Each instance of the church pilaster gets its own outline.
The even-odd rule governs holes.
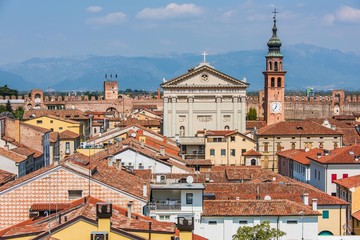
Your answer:
[[[217,97],[216,98],[216,117],[217,115],[216,122],[216,129],[222,129],[221,122],[222,117],[221,114],[221,106],[222,98],[223,97],[219,96]]]

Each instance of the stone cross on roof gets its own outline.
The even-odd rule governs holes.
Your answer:
[[[206,57],[208,54],[207,55],[206,51],[204,51],[203,54],[202,54],[204,59],[203,60],[204,64],[206,61]]]

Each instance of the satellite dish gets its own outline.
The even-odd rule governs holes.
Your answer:
[[[191,185],[192,184],[194,179],[193,178],[192,176],[188,176],[186,179],[186,182]]]
[[[264,200],[271,200],[271,197],[268,195],[267,194],[264,198]]]

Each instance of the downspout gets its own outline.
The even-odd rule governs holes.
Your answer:
[[[341,219],[342,215],[342,210],[341,212],[342,208],[342,205],[340,205],[340,209],[339,220],[340,224],[339,225],[339,235],[342,235],[341,231],[342,229]]]
[[[274,168],[275,158],[275,136],[273,136],[273,154],[272,169],[273,173],[274,172]]]
[[[279,220],[280,216],[278,216],[277,219],[277,230],[279,230]],[[278,240],[279,239],[278,235],[276,239]]]

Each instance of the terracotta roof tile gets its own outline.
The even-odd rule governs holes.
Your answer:
[[[251,130],[255,129],[253,128],[259,129],[266,126],[266,122],[264,121],[246,121],[246,129]]]
[[[75,139],[79,137],[80,137],[80,135],[69,130],[64,130],[66,131],[60,132],[59,136],[60,134],[60,139]]]
[[[258,135],[341,135],[343,134],[339,132],[328,128],[321,125],[313,121],[307,121],[280,122],[275,124],[274,124],[258,129]]]
[[[38,109],[33,109],[31,110],[25,111],[23,117],[24,120],[31,119],[29,118],[33,115],[36,117],[51,115],[68,119],[77,120],[85,120],[90,118],[83,112],[79,110],[75,109],[52,110]]]
[[[286,182],[246,182],[241,184],[237,183],[205,183],[205,193],[211,193],[215,194],[217,200],[234,200],[238,198],[242,200],[256,200],[258,195],[262,200],[267,194],[273,199],[290,199],[293,201],[301,203],[302,201],[302,196],[305,192],[309,194],[309,201],[311,205],[311,199],[318,198],[318,205],[347,205],[348,203],[340,199],[327,194],[308,184],[303,183],[293,180]]]
[[[207,159],[188,159],[186,160],[185,161],[187,166],[192,166],[201,165],[210,166],[214,165],[211,160]]]
[[[335,183],[339,185],[340,185],[349,189],[355,187],[359,187],[360,185],[360,175],[356,175],[354,176],[353,176],[346,178],[334,180],[334,184]]]
[[[310,165],[310,161],[308,158],[308,156],[323,152],[323,150],[317,148],[313,148],[315,149],[312,149],[307,152],[305,150],[297,149],[291,149],[275,153],[279,156],[281,156],[290,159],[299,163],[303,165]]]
[[[6,171],[1,169],[0,170],[0,186],[3,185],[8,182],[15,180],[17,175]]]
[[[17,153],[11,150],[7,150],[3,148],[0,147],[0,155],[5,157],[17,163],[19,163],[24,161],[28,158],[27,157]]]
[[[50,132],[50,130],[42,127],[36,126],[23,122],[20,123],[20,124],[27,127],[31,128],[37,131],[45,134],[46,133]]]
[[[72,205],[69,203],[35,203],[31,205],[30,211],[55,211],[57,210],[60,211],[68,208]]]
[[[51,132],[50,135],[50,143],[54,143],[58,141],[59,137],[59,133],[57,132]]]
[[[329,150],[327,156],[324,151],[320,158],[319,158],[317,154],[309,154],[308,158],[314,161],[324,164],[360,164],[360,145],[350,145],[352,146],[341,147],[343,148],[338,148],[333,150]]]
[[[251,149],[247,151],[242,154],[244,156],[262,156],[262,154],[252,149]]]
[[[320,215],[319,211],[314,211],[308,206],[295,202],[284,199],[277,199],[273,200],[204,200],[204,207],[203,216],[300,216],[302,210],[304,213],[304,215],[313,216]]]
[[[359,222],[360,220],[360,210],[352,214],[352,217],[358,220]]]

